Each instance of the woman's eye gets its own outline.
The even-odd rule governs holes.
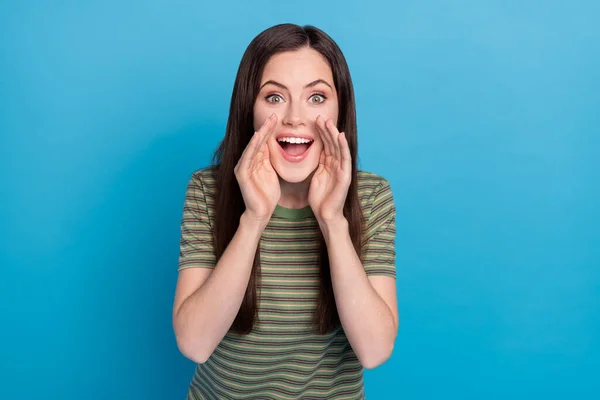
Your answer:
[[[319,104],[323,102],[324,102],[325,98],[324,96],[319,94],[315,94],[310,97],[309,101],[314,104]]]
[[[277,95],[270,95],[266,97],[267,101],[271,103],[281,103],[283,100],[281,96]]]

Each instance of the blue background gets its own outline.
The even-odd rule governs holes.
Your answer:
[[[171,328],[171,309],[176,277],[180,218],[185,187],[192,171],[206,165],[224,132],[234,77],[243,52],[254,35],[279,22],[310,23],[323,28],[339,43],[349,62],[357,95],[361,168],[384,175],[392,184],[397,206],[398,290],[401,328],[392,360],[365,375],[369,399],[600,399],[600,187],[600,3],[595,1],[431,1],[306,3],[308,2],[97,1],[4,1],[0,7],[0,220],[0,312],[0,399],[183,399],[194,365],[178,353]]]

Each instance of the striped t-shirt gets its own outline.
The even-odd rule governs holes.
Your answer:
[[[228,332],[206,362],[197,366],[188,391],[188,399],[294,399],[364,399],[363,370],[342,329],[324,335],[316,333],[311,324],[319,293],[318,236],[319,227],[310,207],[289,210],[278,205],[260,240],[261,276],[258,286],[258,321],[250,334],[242,335]],[[367,275],[386,275],[395,278],[395,209],[391,189],[387,180],[373,173],[358,171],[358,190],[366,225],[364,241],[363,265]],[[197,170],[192,176],[187,189],[181,228],[182,233],[179,269],[199,267],[212,268],[216,265],[213,243],[215,181],[211,168]]]

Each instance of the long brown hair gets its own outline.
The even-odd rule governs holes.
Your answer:
[[[250,43],[242,58],[234,84],[225,136],[213,156],[213,166],[216,177],[215,224],[215,249],[217,260],[221,257],[238,228],[241,215],[245,210],[245,204],[237,181],[234,174],[234,168],[254,133],[253,122],[253,107],[259,92],[260,82],[265,65],[274,54],[309,47],[321,53],[329,63],[338,95],[339,112],[337,126],[340,132],[345,132],[352,158],[352,178],[344,209],[344,215],[349,223],[349,230],[353,245],[360,257],[361,254],[361,238],[363,223],[357,188],[357,132],[354,93],[350,73],[345,59],[337,44],[324,32],[313,26],[300,26],[292,24],[280,24],[263,31]],[[324,334],[338,327],[340,323],[335,302],[330,273],[327,248],[321,233],[320,238],[320,290],[314,320],[317,331]],[[241,334],[250,332],[257,317],[257,284],[260,277],[260,261],[259,244],[254,260],[250,279],[239,311],[230,330]]]

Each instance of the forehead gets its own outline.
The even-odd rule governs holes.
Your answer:
[[[307,47],[294,51],[279,53],[272,56],[266,64],[260,84],[268,80],[277,80],[279,83],[292,85],[295,83],[299,85],[303,85],[318,79],[323,79],[333,85],[333,80],[332,71],[327,61],[320,53],[313,49]]]

